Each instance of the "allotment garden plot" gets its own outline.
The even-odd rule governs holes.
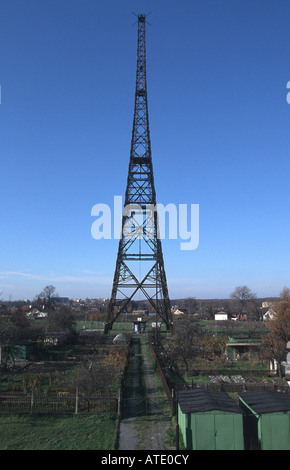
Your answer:
[[[118,398],[119,390],[127,360],[127,344],[116,345],[112,343],[112,337],[106,339],[102,338],[101,344],[94,340],[83,340],[77,344],[48,349],[43,360],[27,360],[15,361],[2,368],[0,374],[0,412],[9,413],[92,413],[118,413]]]

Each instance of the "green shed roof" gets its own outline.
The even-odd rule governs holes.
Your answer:
[[[248,407],[249,407],[255,412],[259,414],[268,413],[287,411],[290,411],[290,394],[286,393],[272,391],[258,390],[256,391],[240,393],[241,398]]]
[[[195,389],[193,390],[183,390],[178,392],[178,401],[181,411],[186,414],[189,413],[211,411],[220,411],[236,413],[242,413],[241,409],[236,405],[234,401],[230,398],[226,392],[215,391],[209,390],[201,390]]]

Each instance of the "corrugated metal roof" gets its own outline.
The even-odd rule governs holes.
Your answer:
[[[253,410],[258,414],[278,412],[286,411],[290,411],[290,394],[280,392],[272,391],[258,390],[256,391],[248,392],[244,392],[239,394],[243,401]]]
[[[209,390],[200,390],[197,389],[193,390],[184,390],[178,392],[178,402],[183,413],[189,413],[209,411],[220,411],[236,413],[241,413],[242,411],[228,395],[226,392],[221,392]]]

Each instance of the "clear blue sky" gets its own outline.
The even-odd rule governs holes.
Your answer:
[[[180,240],[163,240],[163,247],[170,297],[222,298],[229,296],[236,286],[246,285],[259,296],[277,296],[285,285],[290,286],[289,263],[289,202],[290,106],[286,100],[290,78],[290,0],[130,0],[2,0],[0,4],[0,82],[1,86],[0,127],[1,180],[0,285],[3,299],[33,298],[45,285],[54,284],[60,296],[79,297],[110,297],[118,244],[116,240],[94,240],[91,235],[91,207],[99,202],[112,205],[114,195],[124,195],[127,175],[132,127],[135,83],[137,29],[133,13],[149,13],[147,31],[147,71],[150,125],[154,174],[158,203],[200,204],[200,241],[197,251],[180,251]]]

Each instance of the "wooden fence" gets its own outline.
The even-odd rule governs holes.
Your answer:
[[[228,383],[225,382],[221,383],[211,383],[196,385],[194,384],[185,386],[186,388],[193,389],[197,388],[201,389],[205,389],[219,391],[223,391],[229,393],[241,393],[247,391],[263,390],[272,391],[277,391],[286,393],[290,393],[290,387],[287,385],[282,385],[271,383],[264,383],[266,384],[258,383]]]
[[[230,376],[237,375],[245,377],[264,377],[268,375],[271,376],[276,376],[267,369],[241,369],[232,367],[234,368],[215,368],[209,369],[211,368],[199,369],[191,369],[187,371],[183,368],[179,368],[180,375],[188,376],[207,376],[214,375],[212,376],[221,375],[228,375]]]

